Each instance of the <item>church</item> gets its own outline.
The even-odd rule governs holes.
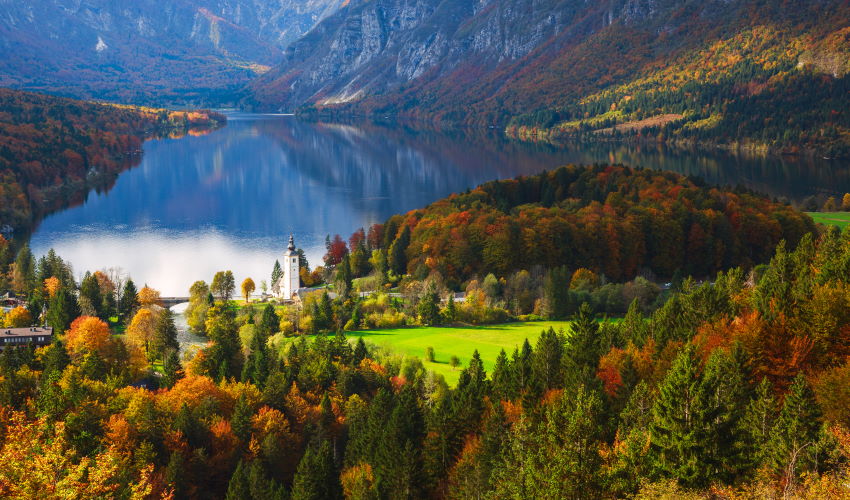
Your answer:
[[[276,282],[272,284],[272,290],[276,298],[287,301],[293,300],[300,289],[300,259],[294,243],[294,238],[290,234],[289,243],[287,249],[284,253],[284,258],[282,262],[282,275]]]

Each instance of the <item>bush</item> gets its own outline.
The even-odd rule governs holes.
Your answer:
[[[435,362],[435,352],[433,347],[429,346],[427,347],[426,348],[426,352],[425,356],[427,361],[433,363]]]

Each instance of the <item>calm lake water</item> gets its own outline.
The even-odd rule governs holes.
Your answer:
[[[829,161],[797,160],[788,158],[746,159],[723,153],[693,153],[653,147],[606,144],[560,148],[520,144],[501,138],[497,131],[440,133],[406,128],[305,123],[289,116],[230,114],[228,126],[207,135],[147,141],[140,165],[122,174],[107,193],[91,193],[84,204],[51,215],[42,222],[30,240],[36,256],[52,248],[73,264],[76,273],[113,267],[123,268],[139,285],[146,283],[168,296],[187,294],[189,285],[200,278],[209,281],[217,270],[232,269],[239,284],[244,277],[268,281],[275,258],[282,253],[291,232],[313,265],[320,263],[326,235],[338,233],[346,237],[357,229],[493,179],[534,173],[568,163],[616,163],[672,170],[702,177],[711,184],[743,185],[774,196],[797,200],[816,193],[841,194],[850,190],[850,164]]]

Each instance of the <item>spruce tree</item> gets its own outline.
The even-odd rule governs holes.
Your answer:
[[[278,260],[276,260],[271,274],[271,285],[274,287],[277,282],[282,277],[283,273],[281,266]]]
[[[251,420],[253,416],[253,411],[248,403],[244,393],[237,398],[231,420],[231,426],[235,435],[239,438],[242,443],[246,445],[251,435]]]
[[[407,273],[407,259],[406,252],[410,242],[411,234],[410,227],[406,225],[389,248],[388,255],[388,262],[390,270],[397,276],[401,276]]]
[[[795,378],[786,397],[772,432],[772,438],[770,442],[770,458],[775,470],[783,474],[787,481],[793,481],[802,471],[811,470],[816,464],[816,453],[815,446],[819,438],[822,416],[814,394],[804,375],[800,373]]]
[[[420,321],[423,325],[430,326],[439,325],[440,321],[439,298],[433,285],[431,284],[417,306],[417,311],[419,315]]]
[[[162,385],[166,388],[170,388],[174,386],[174,384],[185,376],[179,357],[178,350],[172,349],[167,352],[163,365],[163,370]]]
[[[685,487],[702,487],[708,478],[707,461],[707,454],[711,447],[702,431],[702,407],[700,403],[701,379],[699,372],[699,363],[693,346],[689,345],[677,356],[659,388],[659,393],[653,408],[653,419],[650,426],[651,438],[651,451],[654,461],[654,465],[659,474],[675,479]]]
[[[128,279],[122,291],[118,306],[119,314],[119,320],[125,324],[129,322],[133,316],[135,310],[139,305],[138,296],[138,292],[132,279]]]
[[[298,466],[293,482],[290,500],[335,500],[342,497],[342,490],[338,474],[333,461],[331,446],[326,440],[319,445],[309,446]]]
[[[164,359],[168,352],[179,349],[179,344],[177,338],[177,332],[172,311],[167,308],[163,308],[160,314],[157,322],[153,340],[151,343],[151,352],[155,359]]]
[[[745,410],[740,423],[740,430],[742,442],[745,450],[744,456],[748,458],[747,468],[755,470],[767,464],[770,457],[771,448],[769,446],[777,413],[779,407],[773,392],[772,385],[765,376],[756,388],[755,397],[750,401]]]
[[[368,350],[362,337],[358,337],[358,339],[354,349],[352,361],[354,366],[359,366],[361,361],[369,356]]]
[[[247,474],[242,460],[240,460],[229,482],[225,498],[227,500],[251,500],[252,496],[250,491],[250,487]]]

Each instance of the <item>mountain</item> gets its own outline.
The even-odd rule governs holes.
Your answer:
[[[343,0],[280,0],[273,2],[258,0],[38,0],[0,0],[0,86],[43,91],[84,98],[103,98],[134,103],[194,100],[226,97],[279,60],[283,49],[340,6]]]
[[[444,122],[512,126],[514,132],[529,136],[562,124],[561,131],[598,130],[604,135],[620,123],[628,125],[617,133],[669,127],[682,129],[682,140],[712,140],[725,143],[747,137],[758,144],[814,143],[825,148],[848,143],[850,119],[846,111],[850,50],[850,7],[842,0],[793,1],[781,0],[613,0],[598,2],[579,0],[486,0],[463,2],[448,0],[373,0],[349,3],[286,49],[282,63],[252,82],[248,103],[257,109],[407,116]],[[788,112],[781,127],[773,113],[778,102]],[[750,107],[756,99],[754,120],[748,112],[724,114],[724,110]],[[796,112],[804,113],[803,123],[794,123]]]

